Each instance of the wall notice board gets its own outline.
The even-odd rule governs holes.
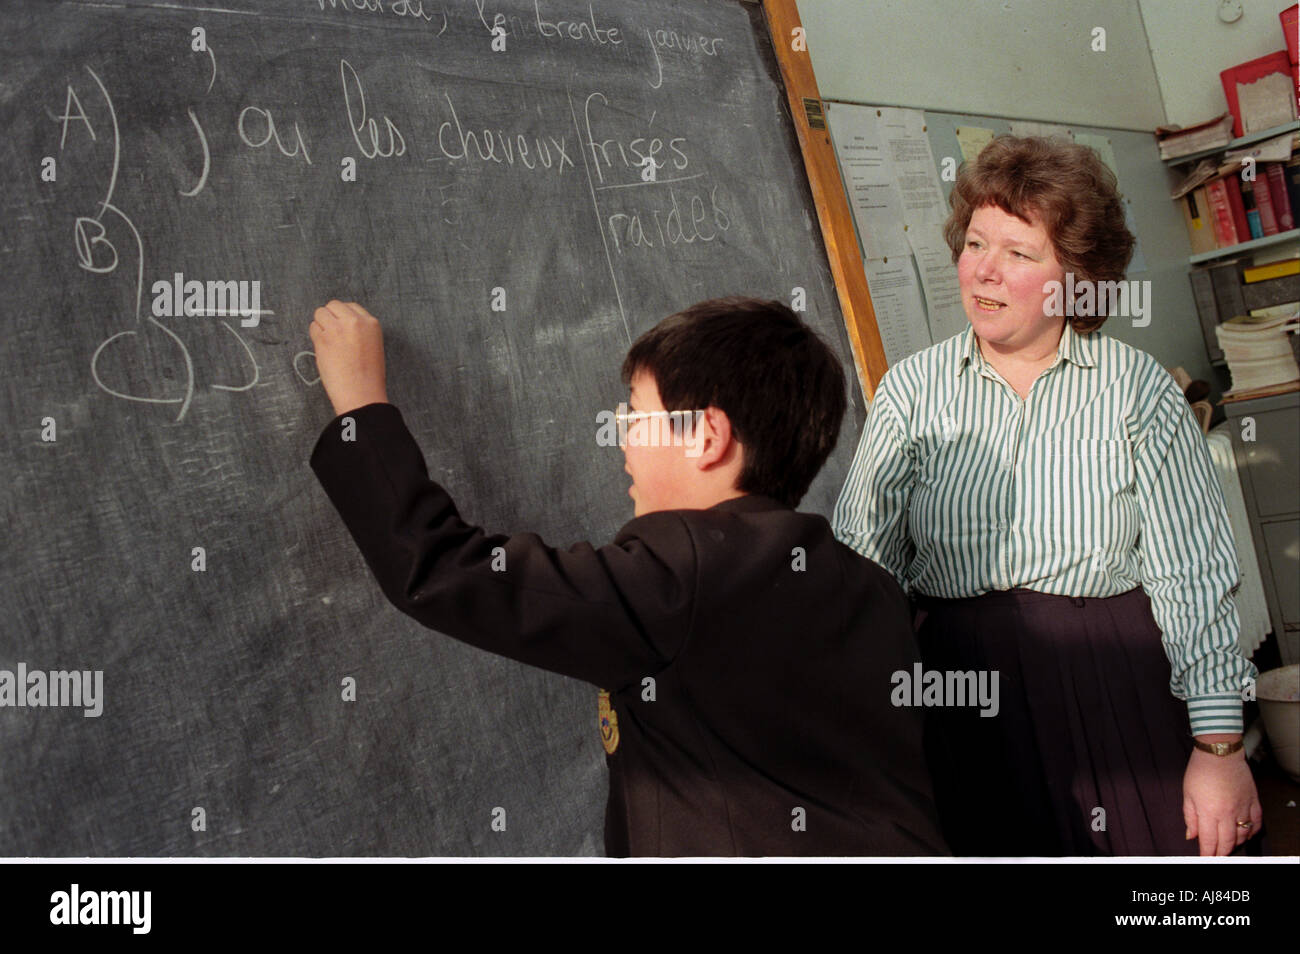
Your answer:
[[[0,712],[0,856],[600,854],[605,783],[595,688],[484,654],[420,627],[387,605],[306,463],[330,410],[316,378],[307,329],[313,308],[333,297],[361,301],[384,320],[391,395],[466,517],[493,530],[534,530],[555,545],[608,540],[632,514],[619,450],[596,446],[597,414],[625,397],[617,370],[630,341],[662,317],[702,298],[742,292],[787,300],[802,287],[810,320],[845,361],[852,405],[836,451],[802,507],[829,514],[860,434],[863,402],[762,11],[736,0],[410,0],[224,0],[219,11],[191,2],[121,4],[16,0],[0,25],[3,192],[0,283],[6,302],[3,483],[7,521],[0,670],[12,693]],[[195,280],[259,296],[254,317],[208,298],[187,316],[164,286]],[[94,705],[69,706],[70,680],[33,695],[34,673],[83,671]],[[506,830],[493,830],[493,809],[506,809]]]
[[[901,248],[890,246],[890,265],[906,272],[904,284],[922,298],[913,306],[890,308],[905,297],[896,289],[872,282],[872,302],[882,338],[894,340],[885,349],[893,361],[966,329],[967,321],[956,294],[956,273],[939,227],[947,218],[954,175],[942,175],[946,167],[954,173],[963,160],[976,154],[992,135],[1061,135],[1097,150],[1117,176],[1129,228],[1137,238],[1137,247],[1127,269],[1127,280],[1143,282],[1142,313],[1116,317],[1106,322],[1104,333],[1151,354],[1166,367],[1182,366],[1195,378],[1211,381],[1218,379],[1204,346],[1187,277],[1189,246],[1178,206],[1169,201],[1169,174],[1149,133],[1073,124],[1047,124],[988,116],[828,101],[825,110],[829,126],[840,137],[854,126],[854,114],[916,114],[934,166],[926,174],[942,192],[941,214],[919,228],[912,222]],[[938,310],[927,286],[926,263],[934,270],[946,272],[947,298],[938,296]],[[929,236],[928,249],[921,248],[915,237],[918,231]],[[887,243],[889,236],[871,235],[876,246]],[[909,184],[909,201],[916,191],[915,178]],[[869,251],[864,244],[859,247],[865,259]],[[860,233],[865,223],[854,219]],[[849,192],[856,186],[850,175]]]

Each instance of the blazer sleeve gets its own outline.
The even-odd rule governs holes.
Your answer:
[[[339,416],[326,427],[312,452],[310,464],[392,605],[426,626],[485,650],[615,691],[667,667],[686,640],[692,616],[697,578],[696,551],[686,523],[673,511],[650,514],[627,523],[612,544],[597,548],[582,542],[564,550],[549,547],[536,534],[490,534],[463,521],[446,490],[429,478],[422,453],[394,405],[374,403]]]

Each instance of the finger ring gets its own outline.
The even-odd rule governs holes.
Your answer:
[[[1248,821],[1237,821],[1236,823],[1237,827],[1244,829],[1248,829],[1252,828],[1252,822]]]

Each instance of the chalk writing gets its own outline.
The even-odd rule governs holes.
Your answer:
[[[540,6],[540,0],[534,0],[535,17],[538,31],[543,37],[576,40],[586,40],[603,45],[609,44],[616,46],[621,45],[623,40],[617,27],[602,29],[597,25],[592,4],[588,3],[588,20],[563,20],[549,21],[543,18]]]
[[[664,209],[661,201],[658,207],[648,209],[648,214],[638,207],[608,215],[607,220],[616,251],[621,254],[625,248],[658,248],[683,244],[693,244],[697,241],[708,243],[730,228],[730,217],[717,201],[717,185],[708,190],[708,201],[701,194],[691,194],[680,202],[677,190],[668,189],[668,208]]]
[[[345,60],[340,60],[340,76],[342,81],[344,101],[350,129],[358,148],[366,158],[401,156],[406,152],[406,140],[389,117],[384,115],[383,120],[387,133],[386,148],[382,143],[383,139],[377,119],[367,117],[364,90],[355,69]],[[349,76],[355,87],[355,97],[349,94]],[[364,129],[370,147],[363,142],[361,134]],[[353,98],[357,101],[355,116]]]
[[[210,169],[210,153],[205,133],[193,109],[189,108],[187,112],[196,130],[203,152],[203,169],[197,184],[190,190],[181,191],[181,194],[190,197],[198,194],[206,183]]]
[[[444,94],[452,118],[438,126],[437,146],[447,159],[473,159],[514,165],[517,159],[521,166],[529,170],[554,168],[561,173],[565,167],[576,168],[567,148],[567,137],[533,136],[531,151],[528,144],[529,137],[522,133],[507,133],[498,128],[494,137],[493,130],[484,128],[481,135],[462,126],[450,94]]]
[[[628,342],[632,333],[620,286],[623,256],[707,246],[732,228],[732,206],[709,167],[708,158],[652,99],[625,98],[581,83],[579,71],[570,72],[562,90],[542,84],[533,91],[538,104],[503,115],[509,100],[496,94],[473,97],[456,86],[429,88],[423,73],[408,85],[388,85],[379,64],[362,66],[356,55],[337,53],[337,81],[323,137],[311,125],[320,112],[288,118],[284,99],[236,103],[233,143],[207,128],[198,107],[181,105],[194,135],[172,164],[180,197],[204,197],[205,215],[223,209],[232,178],[222,164],[245,147],[314,166],[310,150],[337,151],[322,165],[332,180],[336,162],[343,162],[343,181],[357,181],[357,162],[423,154],[423,162],[405,167],[401,182],[413,184],[447,248],[478,254],[470,244],[480,224],[474,192],[482,178],[463,174],[464,167],[493,167],[505,175],[560,177],[582,164],[593,218],[589,227],[599,234]],[[202,374],[185,343],[202,323],[174,324],[185,315],[256,318],[265,315],[252,294],[260,283],[249,281],[250,301],[234,298],[238,282],[186,281],[182,301],[178,280],[155,282],[154,309],[142,308],[147,243],[133,221],[113,203],[122,163],[122,142],[117,113],[106,87],[91,70],[113,125],[113,159],[104,198],[93,211],[72,216],[74,256],[79,268],[99,276],[111,275],[131,259],[126,233],[135,241],[136,297],[134,324],[110,334],[94,351],[90,369],[98,388],[119,399],[177,406],[177,422],[186,416]],[[723,56],[723,40],[694,29],[633,22],[614,25],[587,0],[526,0],[502,11],[503,0],[461,0],[461,25],[479,23],[490,36],[528,38],[534,48],[567,45],[580,57],[613,52],[624,70],[648,63],[653,89],[684,77],[679,64],[686,58],[701,60]],[[307,6],[351,18],[398,18],[438,33],[447,28],[447,9],[423,0],[299,0]],[[68,83],[63,112],[49,117],[59,123],[60,152],[83,138],[91,149],[99,132],[75,84]],[[221,322],[239,343],[234,347],[243,380],[210,385],[219,390],[246,391],[262,379],[251,345],[230,322]],[[141,357],[160,355],[157,340],[139,339],[133,351],[124,338],[164,333],[166,353],[164,382],[141,378]],[[554,92],[567,98],[572,125],[552,126],[541,102]],[[303,350],[293,355],[291,370],[307,386],[318,384]],[[414,117],[395,111],[394,90],[414,88]],[[207,92],[213,91],[218,68],[214,52],[205,42],[192,48],[210,56]],[[241,175],[274,176],[282,162],[238,170]],[[311,245],[303,221],[293,215],[274,229],[294,229]],[[509,75],[493,80],[503,90],[522,81]],[[361,178],[362,188],[382,187],[382,178]],[[432,168],[449,173],[439,181],[425,178]],[[420,67],[442,84],[440,67]],[[321,98],[311,97],[302,108],[317,109]],[[386,67],[415,61],[385,58]],[[353,146],[337,127],[344,120]]]
[[[261,148],[272,140],[281,154],[287,157],[296,157],[300,152],[303,158],[310,166],[311,162],[307,149],[297,122],[294,123],[294,142],[291,149],[286,147],[276,128],[271,112],[256,106],[247,106],[240,113],[237,124],[239,138],[251,148]],[[264,134],[258,141],[254,142],[245,126],[250,126],[254,130],[253,137],[259,130],[259,123]],[[250,113],[254,118],[249,120]]]
[[[108,189],[94,218],[78,217],[74,224],[74,238],[79,266],[100,275],[115,271],[118,261],[116,249],[108,239],[102,221],[103,213],[111,211],[125,223],[135,238],[137,250],[137,264],[135,322],[140,323],[144,260],[143,245],[138,231],[129,216],[112,204],[121,160],[121,142],[116,111],[109,93],[101,79],[90,67],[85,68],[97,85],[106,104],[113,127],[113,157]],[[168,335],[180,349],[185,359],[188,376],[185,396],[178,398],[151,398],[118,391],[107,386],[98,374],[98,361],[105,348],[114,341],[124,337],[134,337],[139,332],[132,330],[119,332],[104,340],[92,355],[91,372],[96,384],[108,393],[124,399],[153,403],[181,403],[180,416],[184,415],[192,395],[192,367],[187,349],[175,334],[150,316],[145,319]],[[94,266],[92,249],[97,244],[105,244],[113,254],[112,263],[102,266]],[[92,222],[98,233],[88,239],[87,230]]]
[[[651,163],[656,171],[671,163],[676,170],[683,171],[689,166],[689,158],[683,148],[686,142],[685,137],[672,137],[666,141],[659,136],[642,136],[626,141],[612,137],[598,138],[593,129],[593,109],[609,108],[609,99],[602,92],[592,92],[584,101],[585,146],[591,153],[597,180],[604,183],[604,169],[612,169],[619,165],[636,173],[639,180],[641,170]],[[654,123],[653,113],[646,127]]]
[[[652,40],[656,48],[687,53],[702,53],[711,57],[718,56],[723,41],[721,37],[712,37],[688,33],[684,34],[670,29],[659,29],[652,32]]]
[[[97,138],[72,85],[68,83],[66,92],[65,111],[61,116],[53,117],[56,121],[62,121],[62,128],[60,142],[60,152],[65,148],[69,119],[78,119],[83,122],[93,141]],[[71,112],[74,102],[78,111],[74,117]]]
[[[87,71],[100,91],[110,118],[113,132],[113,154],[108,186],[95,216],[75,216],[73,228],[75,256],[80,268],[103,276],[115,272],[120,262],[119,253],[109,237],[102,217],[111,212],[127,227],[136,243],[135,327],[122,330],[108,336],[95,348],[90,361],[91,378],[103,392],[120,399],[139,403],[178,405],[177,422],[185,417],[193,398],[195,387],[195,368],[189,349],[178,335],[153,315],[141,311],[145,267],[144,244],[136,224],[113,201],[121,165],[121,137],[116,108],[106,86],[94,70],[86,66]],[[178,350],[185,369],[182,395],[159,397],[131,392],[109,384],[101,373],[101,362],[107,352],[119,350],[129,339],[136,338],[151,328],[166,335],[169,346]],[[249,381],[240,385],[212,384],[214,390],[245,391],[255,386],[260,378],[260,370],[248,344],[228,322],[222,321],[227,331],[234,336],[252,369]],[[93,127],[74,94],[65,104],[65,116],[54,118],[63,124],[61,142],[65,143],[68,119],[81,118],[94,139]],[[210,165],[205,136],[194,112],[189,112],[204,148],[204,171],[199,184],[186,195],[196,194],[206,181]],[[79,116],[72,116],[70,106],[73,101],[77,102]]]
[[[552,4],[544,14],[540,0],[533,0],[534,16],[495,12],[490,23],[487,18],[488,0],[474,0],[479,18],[485,29],[490,33],[496,30],[508,31],[511,37],[540,38],[548,40],[576,41],[594,44],[598,47],[619,47],[625,42],[620,28],[603,27],[597,23],[594,11],[594,4],[588,3],[587,17],[583,19],[549,19],[557,14],[549,12],[557,8]]]
[[[359,14],[382,14],[414,21],[421,24],[430,24],[437,14],[425,11],[425,0],[391,0],[386,8],[382,0],[317,0],[318,8],[323,11],[326,7],[343,12]],[[440,36],[447,28],[448,20],[445,8],[438,8],[442,18],[441,28],[433,35]]]

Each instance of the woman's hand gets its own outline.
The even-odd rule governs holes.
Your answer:
[[[309,331],[315,347],[315,356],[321,380],[337,416],[371,403],[388,403],[382,333],[378,320],[359,304],[332,300],[326,306],[316,309]]]
[[[1243,751],[1220,757],[1197,749],[1192,752],[1184,778],[1184,797],[1183,810],[1188,839],[1199,838],[1200,855],[1226,855],[1259,831],[1262,823],[1262,811],[1254,782]],[[1240,740],[1240,735],[1209,735],[1197,737],[1207,742]],[[1238,826],[1237,821],[1250,821],[1250,828]]]

